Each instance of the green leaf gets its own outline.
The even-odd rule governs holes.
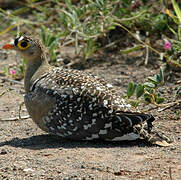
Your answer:
[[[49,48],[56,39],[56,37],[55,36],[51,36],[49,39],[48,44],[48,46]]]
[[[137,99],[143,95],[144,91],[144,86],[142,84],[138,84],[136,87],[136,97]]]
[[[157,104],[161,104],[164,100],[164,98],[162,97],[158,97],[158,95],[155,99],[155,100]]]
[[[140,102],[132,100],[128,102],[130,103],[128,104],[132,104],[130,105],[136,108],[137,106],[138,108],[139,103]]]
[[[53,43],[50,48],[49,51],[51,53],[56,49],[57,45],[56,43]]]
[[[51,60],[54,61],[55,61],[55,60],[57,56],[54,52],[51,56]]]
[[[45,34],[46,30],[46,27],[44,26],[42,26],[42,30],[40,35],[43,43],[45,46],[46,38],[46,32]]]
[[[136,84],[134,84],[131,82],[128,83],[127,93],[127,97],[130,98],[134,93],[136,88]]]
[[[168,25],[167,24],[168,29],[175,35],[177,35],[176,31],[171,27]]]
[[[161,76],[157,74],[158,75],[155,75],[157,83],[159,84],[163,81],[162,80]]]
[[[181,39],[181,27],[179,25],[178,27],[178,37],[180,41]]]
[[[46,41],[45,45],[46,43],[46,46],[47,48],[51,37],[51,34],[49,33],[47,33],[47,37]]]
[[[174,8],[174,10],[178,18],[180,23],[181,23],[181,11],[178,5],[175,0],[171,0]]]
[[[116,28],[114,27],[116,26],[112,25],[108,27],[108,30],[114,30]]]
[[[160,68],[160,75],[159,73],[161,82],[165,83],[164,82],[164,73],[163,68]]]
[[[148,77],[148,81],[151,83],[156,84],[158,83],[156,77],[156,76],[152,77]]]
[[[65,0],[65,2],[68,8],[71,10],[73,9],[72,4],[70,0]]]
[[[153,102],[152,101],[152,99],[150,95],[145,93],[144,96],[144,100],[149,103]]]
[[[149,82],[145,82],[144,85],[145,87],[150,88],[156,88],[156,85],[153,83]]]

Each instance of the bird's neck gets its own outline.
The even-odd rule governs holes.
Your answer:
[[[27,93],[29,92],[31,87],[36,80],[40,78],[43,74],[47,73],[51,68],[51,67],[46,59],[47,58],[41,57],[39,57],[39,59],[32,61],[33,60],[29,61],[27,60],[25,76],[24,83],[25,92]]]

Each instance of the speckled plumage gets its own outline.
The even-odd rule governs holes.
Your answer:
[[[59,68],[55,68],[44,75],[33,84],[29,92],[25,97],[25,103],[33,119],[34,114],[33,111],[29,110],[29,106],[32,101],[39,101],[39,97],[37,94],[44,96],[42,100],[43,102],[44,97],[51,97],[51,101],[54,102],[51,108],[46,113],[41,116],[41,120],[38,120],[40,124],[43,123],[50,132],[57,135],[73,139],[95,139],[99,138],[104,139],[111,140],[133,132],[133,127],[135,124],[142,123],[144,120],[149,119],[151,127],[152,116],[141,114],[132,114],[122,112],[130,110],[130,105],[125,103],[120,94],[109,84],[107,84],[103,81],[89,74],[75,70]]]
[[[152,131],[152,123],[154,119],[153,115],[144,114],[140,112],[134,112],[130,105],[126,103],[122,97],[122,94],[110,84],[108,84],[103,80],[88,73],[76,70],[62,68],[52,68],[47,62],[43,48],[40,42],[31,38],[25,37],[23,39],[35,44],[31,46],[37,46],[40,52],[36,57],[30,57],[27,65],[27,69],[25,77],[25,87],[26,93],[25,98],[25,104],[30,115],[34,121],[42,130],[65,138],[77,140],[83,140],[102,139],[111,141],[126,140],[134,140],[139,138],[143,138],[154,144],[159,144],[161,142],[170,141],[167,137],[161,135],[157,132]],[[28,56],[23,50],[22,54],[26,57]]]

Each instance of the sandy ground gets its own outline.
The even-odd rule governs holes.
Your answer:
[[[0,179],[45,179],[49,180],[58,179],[105,179],[133,180],[138,179],[149,180],[165,180],[169,179],[174,180],[181,180],[181,126],[180,107],[173,107],[163,111],[159,112],[155,110],[151,112],[156,118],[156,122],[165,133],[171,137],[174,141],[173,145],[169,147],[163,147],[151,146],[140,140],[132,142],[118,142],[84,141],[80,142],[72,141],[67,141],[47,134],[40,130],[30,119],[15,121],[8,121],[0,122]],[[113,57],[108,61],[93,65],[89,68],[84,70],[100,76],[114,85],[125,91],[128,81],[141,82],[147,77],[156,73],[160,70],[154,66],[146,67],[142,66],[138,66],[134,63],[123,60],[118,57]],[[19,105],[23,100],[24,90],[23,85],[10,82],[3,80],[4,76],[0,76],[0,93],[5,92],[0,98],[0,119],[8,119],[12,117],[18,117],[18,111]],[[0,69],[2,70],[4,66],[14,62],[16,57],[13,52],[5,52],[0,49]],[[165,97],[169,100],[173,100],[174,88],[179,85],[176,85],[174,80],[172,83],[167,83],[162,89]],[[22,116],[27,115],[25,107],[22,107]]]

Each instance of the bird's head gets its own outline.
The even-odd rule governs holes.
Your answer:
[[[43,59],[41,58],[44,54],[44,49],[41,43],[38,39],[34,39],[30,37],[25,36],[21,36],[17,38],[14,41],[3,46],[3,49],[8,49],[15,50],[21,53],[27,60],[28,61],[33,61],[39,59]]]

